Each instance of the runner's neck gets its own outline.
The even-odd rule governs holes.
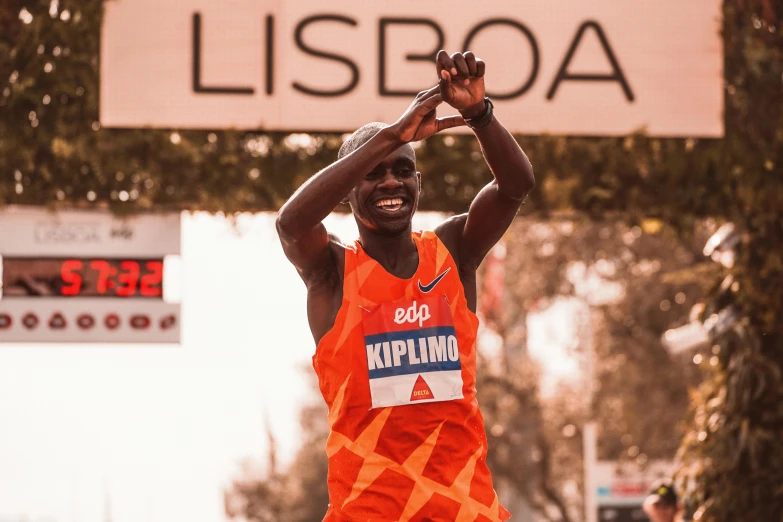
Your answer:
[[[395,276],[404,279],[411,277],[415,274],[419,263],[418,249],[409,230],[399,236],[389,237],[366,233],[360,233],[359,243],[366,254],[380,264],[386,271]]]

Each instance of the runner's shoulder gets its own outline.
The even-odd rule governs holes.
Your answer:
[[[460,267],[459,256],[459,250],[461,237],[467,220],[468,214],[464,213],[450,217],[435,227],[434,232],[448,250],[458,267]]]
[[[317,259],[306,268],[298,268],[297,270],[308,288],[308,292],[321,291],[335,287],[342,281],[342,275],[344,271],[345,246],[335,234],[328,233],[328,241],[324,250],[319,253]]]
[[[335,269],[340,281],[342,281],[344,272],[345,256],[346,249],[348,248],[335,233],[328,233],[330,254],[333,261],[333,268]]]

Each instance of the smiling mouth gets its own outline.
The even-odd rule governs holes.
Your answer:
[[[386,212],[394,212],[400,210],[403,206],[405,202],[402,198],[396,197],[394,198],[386,198],[378,200],[374,205],[376,208]]]

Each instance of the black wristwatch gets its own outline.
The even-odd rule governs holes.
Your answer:
[[[487,126],[492,122],[493,118],[493,109],[494,107],[489,97],[485,97],[484,100],[486,104],[486,108],[483,114],[476,117],[470,119],[466,119],[466,122],[469,127],[473,129],[478,129],[483,128]]]

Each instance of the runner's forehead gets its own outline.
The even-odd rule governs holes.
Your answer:
[[[414,148],[409,144],[405,144],[386,156],[377,166],[391,166],[399,162],[405,162],[406,160],[411,163],[414,168],[416,165],[416,158]]]

